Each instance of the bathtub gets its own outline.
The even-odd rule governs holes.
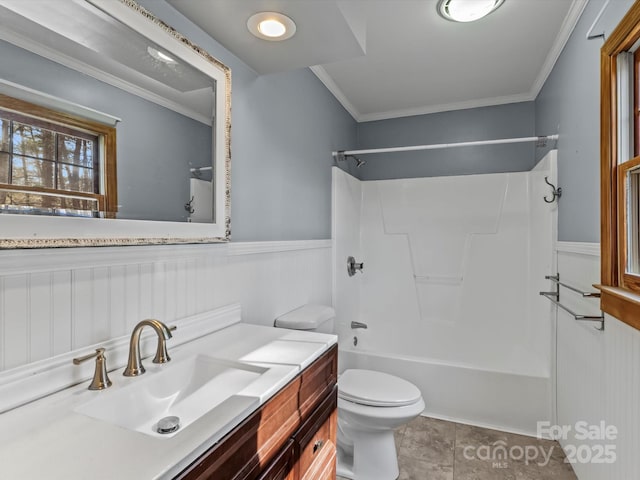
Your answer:
[[[360,181],[339,170],[334,171],[333,209],[335,326],[340,340],[340,369],[363,368],[389,373],[409,380],[421,389],[426,405],[425,415],[518,433],[535,435],[538,421],[554,421],[554,388],[555,322],[552,304],[538,293],[553,288],[545,276],[556,271],[553,250],[557,222],[556,205],[543,201],[556,177],[556,151],[551,151],[532,171],[445,177]],[[344,261],[351,255],[364,263],[364,270],[356,276],[348,276]],[[367,324],[368,329],[352,329],[352,320]],[[357,335],[357,347],[351,340]]]
[[[476,368],[468,366],[397,354],[369,351],[364,348],[342,345],[339,351],[339,371],[351,368],[370,369],[398,376],[412,382],[421,390],[426,406],[422,415],[521,434],[536,436],[536,422],[551,419],[551,386],[550,377]]]

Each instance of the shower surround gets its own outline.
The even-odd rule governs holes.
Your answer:
[[[536,432],[536,421],[552,420],[552,330],[549,302],[537,294],[549,286],[543,277],[554,272],[553,248],[556,226],[556,203],[545,203],[542,197],[552,198],[545,177],[555,184],[555,151],[551,152],[530,172],[361,182],[336,168],[333,177],[333,229],[335,266],[334,295],[341,346],[341,368],[371,368],[402,376],[419,386],[425,399],[427,415],[532,434]],[[364,262],[364,274],[349,278],[346,272],[346,259],[349,254]],[[368,330],[350,330],[352,319],[368,324]],[[359,344],[353,346],[353,337],[357,335]]]

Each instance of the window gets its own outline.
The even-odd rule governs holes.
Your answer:
[[[636,2],[608,38],[601,50],[601,258],[601,309],[640,330],[640,48],[640,3]]]
[[[74,216],[115,217],[117,201],[115,177],[115,129],[110,127],[8,97],[0,95],[0,213],[23,213]]]

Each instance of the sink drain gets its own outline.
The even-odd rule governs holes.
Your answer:
[[[163,434],[167,434],[172,433],[176,431],[180,428],[180,421],[179,417],[175,416],[168,416],[163,418],[158,421],[156,429],[158,433]]]

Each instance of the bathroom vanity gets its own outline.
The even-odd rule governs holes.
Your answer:
[[[303,371],[270,400],[239,425],[218,444],[213,447],[176,477],[180,479],[197,480],[213,478],[217,480],[231,479],[292,480],[327,480],[335,478],[336,460],[337,398],[337,346],[334,346]]]
[[[0,373],[0,399],[4,412],[0,416],[0,461],[3,479],[109,479],[130,480],[149,479],[322,480],[334,478],[336,469],[337,397],[337,338],[333,335],[295,331],[240,323],[240,307],[233,305],[175,322],[178,327],[166,344],[172,360],[162,366],[151,362],[156,345],[155,333],[143,334],[141,343],[142,359],[147,373],[137,377],[123,376],[129,341],[128,336],[111,340],[105,344],[109,374],[113,386],[101,391],[87,390],[94,369],[91,364],[73,365],[70,358],[87,352],[77,351],[30,366],[24,370]],[[179,415],[181,423],[179,430],[162,436],[152,425],[166,415]],[[49,382],[50,393],[25,401],[26,392],[32,394]],[[9,401],[22,395],[20,403],[11,408]],[[60,380],[71,382],[69,387],[61,388]]]

